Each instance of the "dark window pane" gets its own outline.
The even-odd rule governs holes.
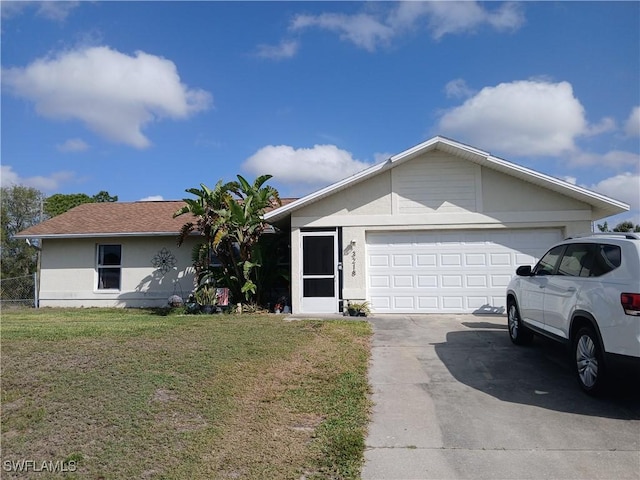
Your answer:
[[[99,260],[98,258],[99,265],[121,265],[121,245],[100,245],[99,248]]]
[[[536,266],[533,273],[536,275],[551,275],[554,270],[564,246],[561,245],[553,248],[548,252],[543,257]]]
[[[571,244],[568,245],[558,268],[558,275],[575,276],[588,276],[593,262],[593,258],[594,248],[593,244]]]
[[[303,275],[332,275],[335,273],[334,256],[334,236],[324,236],[313,237],[305,236],[303,239]]]
[[[121,268],[98,268],[98,289],[120,289],[120,276]]]
[[[590,276],[598,276],[603,275],[617,268],[621,265],[621,250],[619,246],[602,244],[596,246],[596,252],[593,267],[590,273]]]
[[[320,279],[303,279],[303,297],[335,297],[335,283],[333,278],[322,278]]]

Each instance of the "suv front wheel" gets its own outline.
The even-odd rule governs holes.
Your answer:
[[[593,328],[585,326],[581,328],[573,339],[572,350],[576,376],[580,387],[588,394],[595,395],[602,391],[603,386],[605,379],[605,371],[602,350],[597,336]]]
[[[509,298],[508,305],[508,325],[509,335],[512,342],[517,345],[526,345],[531,343],[533,338],[533,332],[524,326],[521,320],[518,309],[514,300]]]

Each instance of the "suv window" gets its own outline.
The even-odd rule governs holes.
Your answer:
[[[595,245],[593,244],[569,244],[563,256],[557,271],[557,275],[574,276],[579,276],[586,277],[590,275],[594,257]]]
[[[589,276],[601,276],[617,268],[621,265],[621,249],[618,245],[602,244],[598,244],[596,247],[595,257],[591,271]]]
[[[533,275],[552,275],[554,271],[556,265],[565,246],[564,245],[560,245],[553,248],[545,254],[535,267],[533,271]]]

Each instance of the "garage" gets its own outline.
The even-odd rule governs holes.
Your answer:
[[[439,231],[369,232],[366,237],[367,296],[375,313],[503,313],[505,306],[505,290],[518,265],[535,263],[552,244],[562,239],[561,231],[557,229],[535,229]]]
[[[628,210],[628,205],[581,187],[510,162],[473,147],[442,137],[434,137],[355,174],[265,214],[265,220],[291,235],[291,304],[293,313],[340,313],[344,304],[368,302],[374,314],[395,313],[504,313],[506,288],[518,265],[534,263],[550,246],[563,238],[591,232],[596,221]]]

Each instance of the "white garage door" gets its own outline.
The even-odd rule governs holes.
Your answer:
[[[504,313],[506,288],[518,265],[535,263],[553,243],[561,240],[560,229],[536,229],[532,230],[484,230],[468,231],[367,233],[367,282],[368,298],[375,313]]]

